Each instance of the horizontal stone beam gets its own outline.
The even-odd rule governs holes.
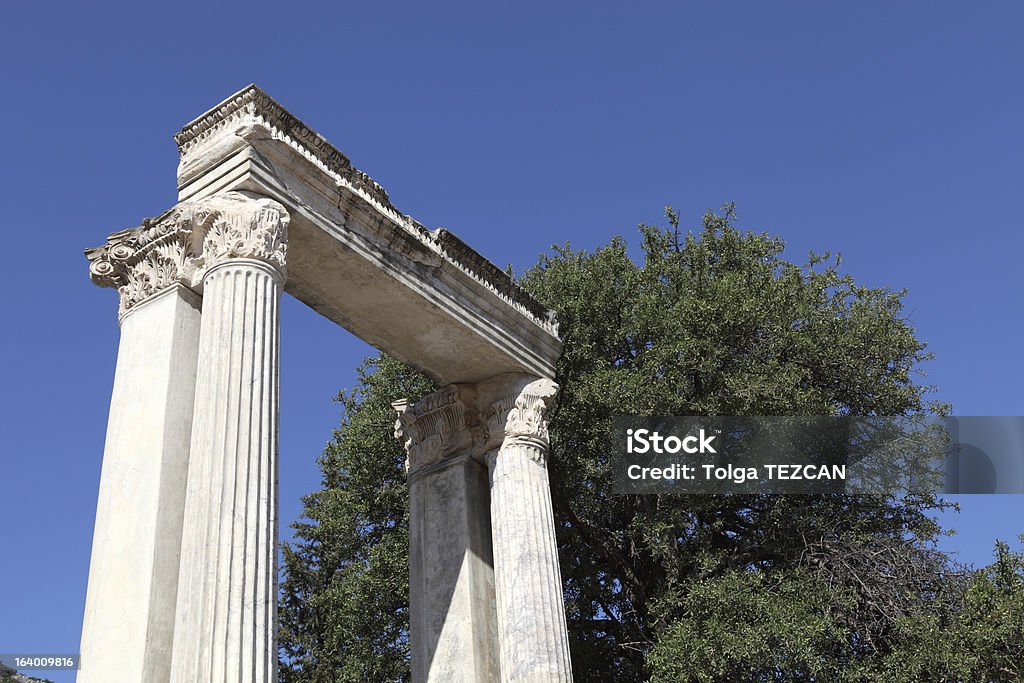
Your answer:
[[[179,200],[190,201],[229,191],[251,191],[282,203],[291,217],[286,291],[368,343],[428,373],[441,383],[477,382],[507,371],[552,378],[561,347],[555,316],[516,285],[510,277],[446,229],[429,230],[394,207],[382,187],[352,165],[344,155],[255,86],[248,86],[184,127],[175,137],[182,157],[178,172]]]

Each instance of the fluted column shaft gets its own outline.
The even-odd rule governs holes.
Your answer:
[[[276,606],[277,478],[279,367],[279,304],[283,278],[275,268],[261,261],[234,257],[210,268],[205,275],[196,393],[173,654],[172,683],[239,681],[250,683],[276,681]]]
[[[539,441],[510,438],[490,457],[491,483],[491,508],[501,673],[503,681],[572,681],[572,674],[548,475],[546,465],[547,445]]]
[[[546,415],[559,388],[553,381],[509,372],[474,385],[450,385],[410,406],[405,400],[394,404],[399,413],[396,434],[406,446],[410,476],[410,538],[411,644],[413,652],[413,680],[493,680],[527,683],[571,682],[572,674],[547,465],[549,438]],[[477,460],[486,460],[490,490],[490,535],[479,526],[479,512],[485,512],[486,500],[470,473]],[[498,663],[476,656],[464,643],[492,640],[496,634]],[[489,587],[493,566],[493,593]],[[493,597],[494,606],[482,605]],[[465,559],[484,560],[466,564]]]
[[[523,380],[513,381],[513,389],[493,404],[488,412],[489,433],[501,436],[500,446],[488,454],[491,491],[491,514],[498,631],[502,682],[567,682],[572,680],[572,673],[547,465],[549,442],[546,414],[558,389],[555,383],[545,378],[523,384]]]

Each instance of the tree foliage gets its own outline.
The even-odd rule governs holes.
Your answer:
[[[803,267],[783,260],[781,239],[736,230],[731,205],[720,214],[706,213],[701,234],[680,234],[677,214],[670,211],[668,229],[642,226],[644,262],[633,263],[621,239],[591,254],[562,247],[525,275],[524,285],[544,303],[558,311],[566,348],[557,373],[562,390],[552,421],[552,476],[556,508],[562,520],[562,562],[578,680],[642,680],[650,674],[647,658],[659,635],[685,616],[685,597],[695,582],[711,580],[729,572],[807,567],[809,547],[869,553],[889,547],[911,556],[936,579],[940,569],[925,561],[937,529],[927,514],[936,502],[920,499],[880,505],[845,496],[676,497],[610,495],[607,450],[612,414],[715,415],[903,415],[945,408],[927,403],[926,388],[912,380],[928,354],[902,315],[901,293],[861,286],[839,271],[839,259],[813,255]],[[867,657],[886,650],[891,628],[879,614],[896,606],[876,603],[856,582],[885,583],[856,575],[845,577],[855,598],[847,610],[850,657]],[[902,600],[904,586],[895,586],[885,600]],[[866,562],[861,570],[885,571]]]
[[[840,259],[813,253],[803,266],[785,260],[780,238],[738,230],[732,205],[705,215],[699,233],[682,233],[677,213],[668,209],[668,227],[641,226],[643,259],[636,263],[621,238],[591,253],[558,246],[520,279],[524,288],[558,314],[565,347],[556,371],[561,395],[551,417],[551,481],[576,681],[640,681],[892,680],[893,663],[968,613],[966,582],[933,547],[938,527],[929,515],[940,503],[926,497],[877,502],[850,496],[623,496],[610,494],[609,453],[611,415],[914,415],[948,410],[930,401],[919,371],[929,356],[902,312],[903,293],[862,286],[840,271]],[[357,390],[340,397],[345,416],[322,460],[325,489],[306,498],[306,520],[296,525],[297,544],[286,548],[282,607],[283,681],[407,680],[407,506],[401,450],[391,436],[392,401],[432,390],[426,378],[383,356],[364,365]],[[980,634],[961,639],[983,645]],[[990,646],[1004,649],[1006,635]]]
[[[962,611],[958,614],[952,631],[964,655],[958,673],[963,680],[996,681],[1004,682],[1024,680],[1024,552],[1012,552],[1005,542],[996,542],[995,563],[976,573],[966,593]],[[1019,539],[1024,545],[1024,534]]]
[[[729,572],[713,579],[695,581],[680,602],[683,616],[662,633],[649,658],[657,681],[830,681],[907,683],[1008,682],[1024,680],[1024,553],[1011,551],[1006,543],[996,542],[994,564],[963,576],[955,576],[928,609],[911,609],[897,617],[893,647],[883,656],[845,657],[848,639],[844,616],[856,603],[856,594],[823,581],[821,576],[805,570]]]

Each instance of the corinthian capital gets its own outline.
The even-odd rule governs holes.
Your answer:
[[[203,266],[206,271],[224,261],[240,258],[260,260],[274,267],[284,278],[286,271],[287,231],[290,216],[281,204],[269,198],[238,192],[228,192],[194,202],[186,202],[180,205],[182,222],[190,224],[194,233],[203,237],[201,242]]]
[[[90,263],[90,276],[96,285],[118,289],[121,296],[119,315],[123,315],[144,300],[172,285],[179,284],[194,288],[199,287],[206,272],[217,264],[233,258],[250,258],[265,261],[285,277],[288,213],[282,205],[272,199],[242,192],[228,192],[198,200],[180,203],[157,218],[145,220],[141,226],[109,235],[107,244],[84,251]]]
[[[472,453],[474,444],[482,439],[481,429],[474,424],[475,408],[470,397],[468,405],[463,396],[463,389],[456,385],[450,385],[413,403],[406,400],[396,401],[393,405],[398,412],[395,428],[395,435],[405,447],[407,457],[406,466],[410,475],[421,468],[438,463],[451,456]]]
[[[490,443],[527,442],[547,448],[549,441],[547,414],[559,389],[558,385],[550,379],[537,379],[530,381],[515,376],[507,380],[504,393],[490,405],[485,414],[487,428]]]
[[[139,303],[167,287],[179,283],[190,285],[195,269],[195,261],[192,248],[190,226],[180,224],[173,209],[159,217],[145,220],[142,226],[110,235],[106,244],[85,251],[90,264],[90,277],[98,286],[116,288],[120,294],[119,316],[122,316]]]

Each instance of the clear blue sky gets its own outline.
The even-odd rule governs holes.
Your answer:
[[[1024,130],[1024,7],[1019,3],[579,3],[400,3],[105,4],[8,3],[1,29],[3,146],[2,183],[6,281],[0,484],[0,540],[5,553],[0,588],[0,651],[77,651],[104,434],[117,343],[116,293],[91,286],[81,250],[174,204],[176,152],[171,133],[248,82],[255,82],[328,138],[389,190],[396,205],[429,226],[447,226],[495,262],[523,270],[555,241],[592,249],[619,233],[636,243],[636,223],[660,221],[664,204],[674,204],[692,227],[705,209],[735,199],[743,226],[781,234],[798,260],[811,249],[842,251],[847,270],[865,284],[908,289],[908,315],[935,355],[927,378],[961,415],[1023,415],[1021,341]],[[330,397],[352,383],[353,369],[369,348],[290,299],[282,309],[281,519],[290,523],[299,513],[298,497],[319,485],[315,459],[339,417]],[[1011,538],[1024,529],[1022,496],[965,497],[959,536],[945,544],[967,561],[985,563],[995,537]]]

